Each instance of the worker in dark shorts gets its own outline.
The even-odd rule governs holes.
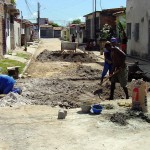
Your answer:
[[[126,54],[121,50],[117,47],[112,47],[111,51],[112,57],[112,70],[111,85],[110,97],[107,99],[112,100],[114,99],[114,94],[115,86],[116,82],[119,82],[125,93],[126,97],[126,99],[129,99],[128,91],[127,87],[128,77],[128,71],[127,67],[125,63],[126,58]]]

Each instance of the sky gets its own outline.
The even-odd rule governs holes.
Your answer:
[[[40,17],[43,18],[48,18],[49,20],[64,26],[68,24],[70,22],[75,19],[80,19],[84,22],[85,20],[83,16],[92,12],[93,12],[93,3],[95,0],[20,0],[16,0],[17,6],[17,7],[21,12],[22,10],[23,18],[26,19],[27,19],[31,21],[32,22],[36,22],[37,14],[37,4],[39,1],[40,5]],[[97,9],[96,7],[97,11],[99,11],[103,9],[115,8],[124,7],[126,6],[126,0],[97,0],[97,5],[96,3]]]

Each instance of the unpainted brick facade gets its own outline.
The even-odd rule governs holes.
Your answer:
[[[0,56],[3,55],[4,40],[4,3],[2,2],[0,2]]]

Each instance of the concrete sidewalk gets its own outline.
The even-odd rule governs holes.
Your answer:
[[[17,56],[16,54],[19,53],[28,54],[32,56],[32,54],[33,56],[35,52],[39,45],[39,43],[36,43],[36,45],[33,41],[33,44],[27,47],[27,51],[24,50],[25,47],[21,46],[23,47],[18,47],[14,50],[12,51],[11,55],[9,54],[4,55],[4,58],[18,61],[23,63],[27,63],[29,60],[25,58]]]

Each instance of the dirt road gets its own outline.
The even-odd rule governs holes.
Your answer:
[[[0,150],[31,150],[35,149],[40,150],[92,150],[111,150],[133,150],[140,149],[149,150],[150,132],[150,127],[149,120],[144,119],[147,117],[137,114],[128,113],[128,108],[124,107],[120,107],[116,104],[119,102],[126,102],[130,103],[132,99],[126,100],[120,99],[123,95],[121,88],[117,87],[117,92],[115,96],[118,100],[110,101],[102,101],[109,93],[109,83],[104,85],[103,92],[100,96],[92,94],[100,88],[98,81],[102,67],[103,61],[98,58],[92,53],[87,55],[78,50],[79,55],[71,55],[66,52],[62,55],[59,55],[58,51],[60,50],[60,41],[57,39],[43,39],[27,72],[31,74],[31,78],[21,79],[16,82],[18,86],[22,87],[23,91],[22,96],[13,95],[9,95],[3,99],[0,99],[0,110]],[[81,111],[79,107],[80,103],[88,100],[92,101],[92,103],[101,103],[105,108],[100,115],[84,114]],[[120,124],[123,121],[127,121],[126,125],[123,125],[111,122],[111,119],[118,111],[123,117],[128,114],[127,120],[122,120],[120,117]],[[68,114],[65,120],[58,120],[57,117],[59,106],[67,108]],[[106,109],[108,104],[111,104],[112,109]],[[150,100],[148,94],[148,105],[150,111]]]

